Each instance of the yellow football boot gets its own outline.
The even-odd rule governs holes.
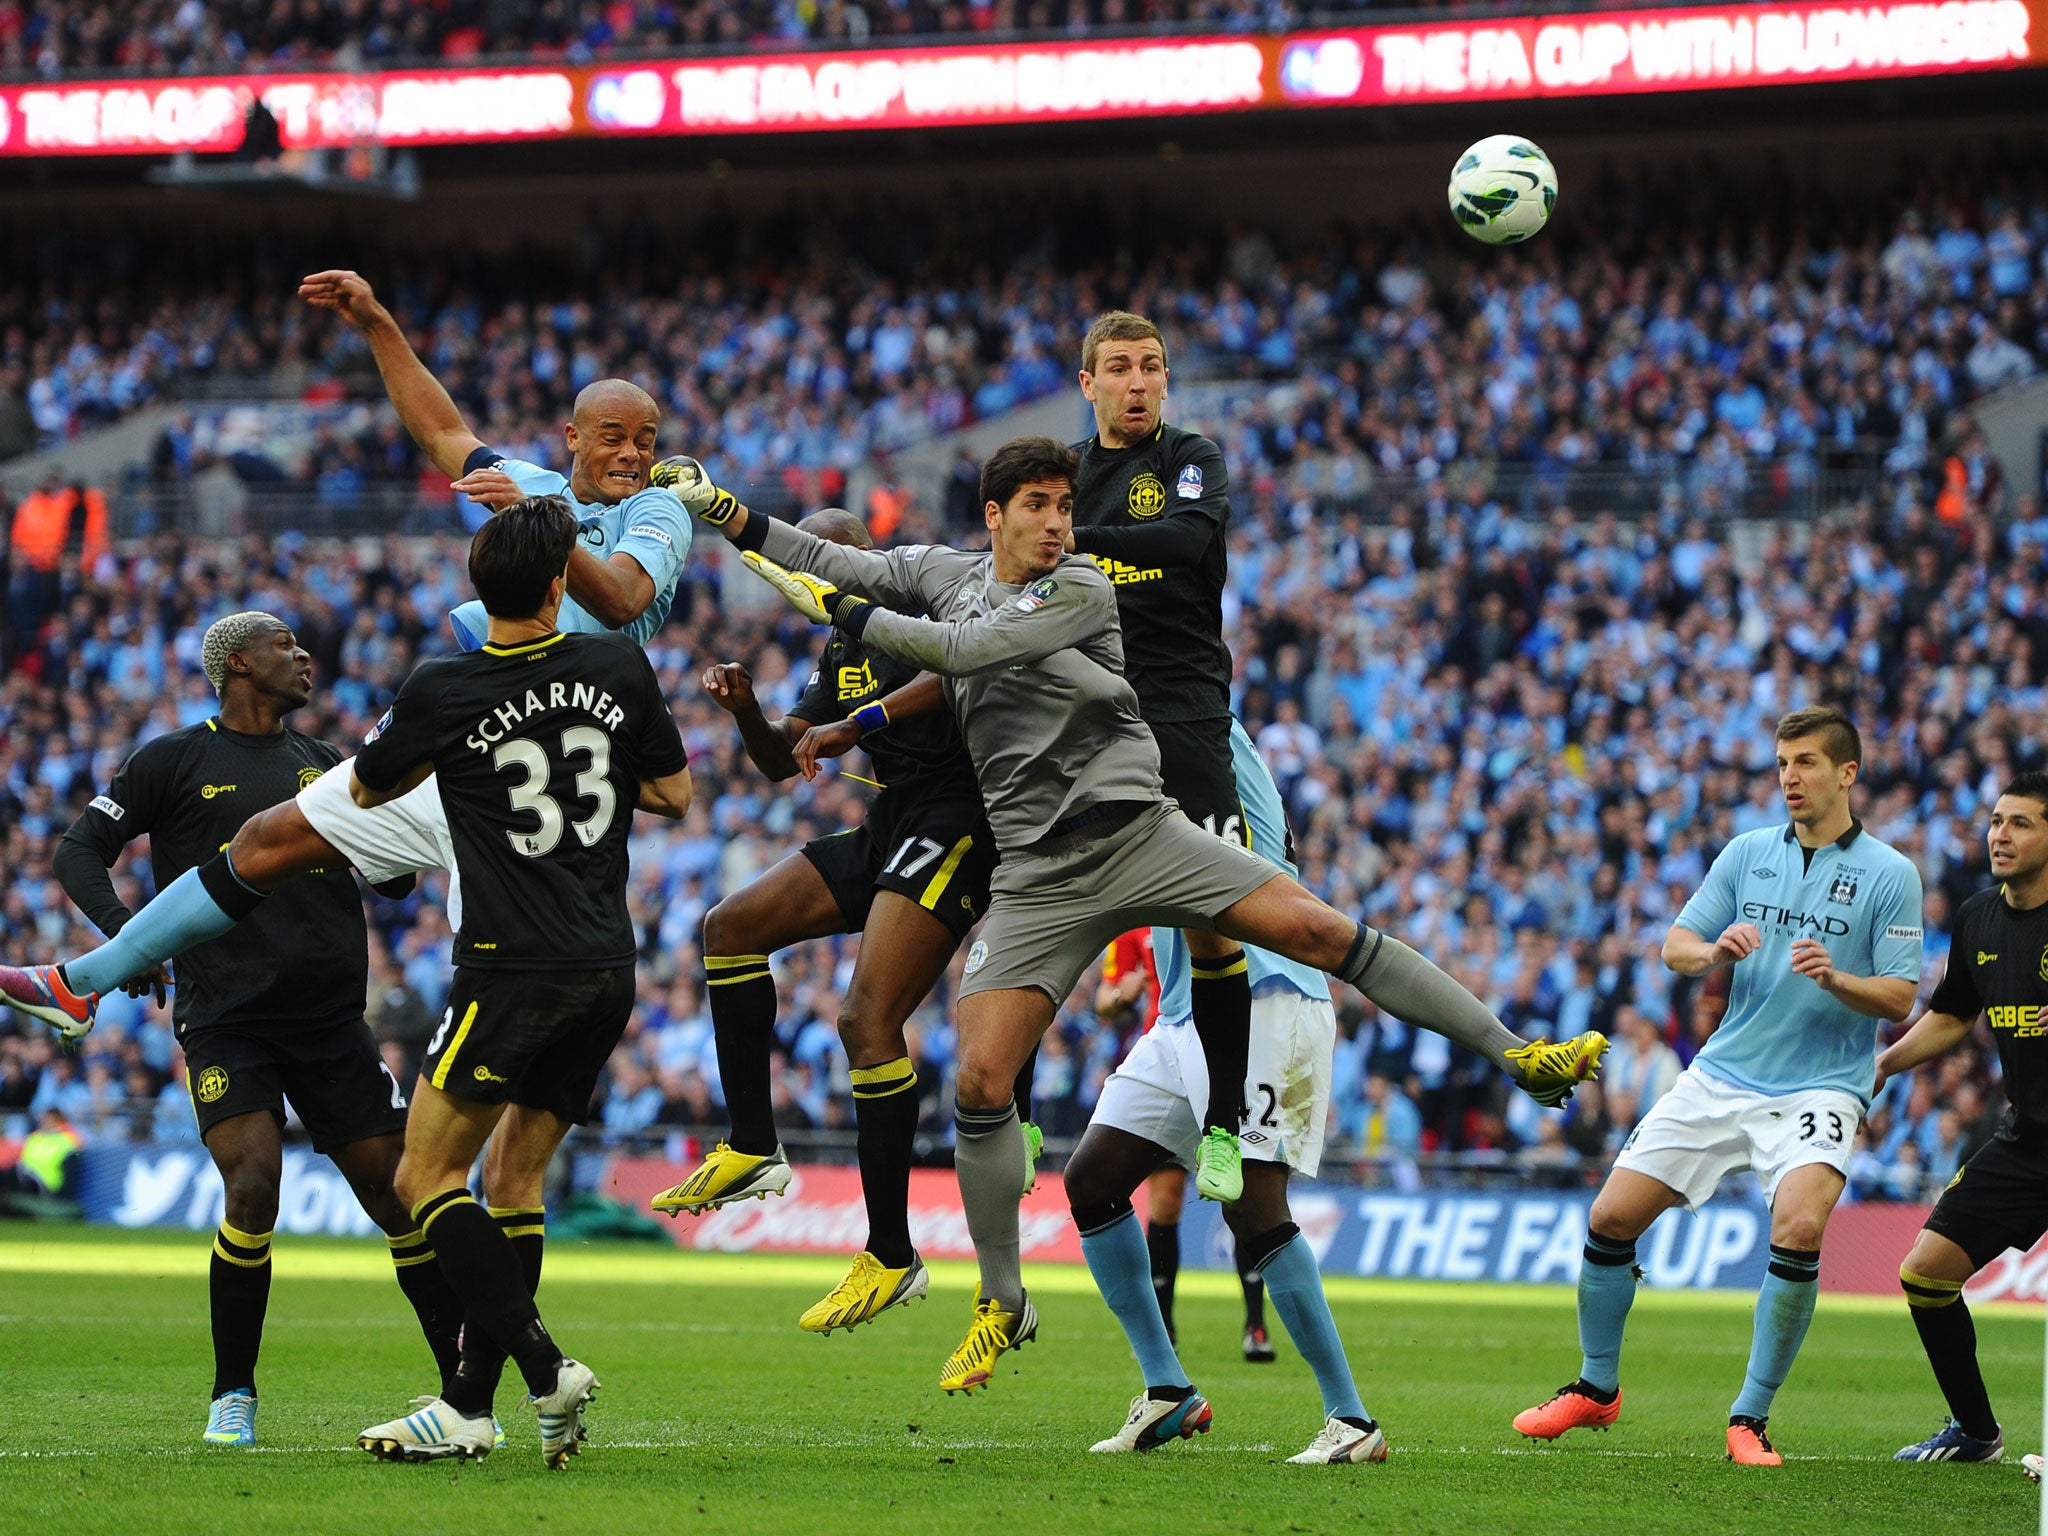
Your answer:
[[[825,1297],[805,1311],[798,1321],[802,1330],[823,1334],[869,1322],[889,1307],[926,1296],[929,1283],[928,1271],[921,1258],[913,1255],[910,1265],[901,1269],[884,1266],[870,1251],[858,1252],[847,1277]]]
[[[1039,1319],[1026,1296],[1018,1312],[1004,1312],[995,1298],[981,1298],[978,1287],[974,1320],[964,1340],[942,1369],[940,1384],[948,1394],[956,1392],[972,1393],[988,1384],[1000,1355],[1035,1339]]]
[[[681,1182],[651,1198],[651,1209],[673,1216],[686,1212],[696,1215],[745,1198],[765,1199],[770,1193],[781,1195],[791,1182],[793,1171],[780,1145],[768,1156],[741,1153],[721,1140],[696,1170]]]

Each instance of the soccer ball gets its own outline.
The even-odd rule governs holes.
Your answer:
[[[1538,146],[1519,136],[1502,134],[1480,140],[1460,156],[1453,169],[1448,188],[1449,207],[1460,228],[1477,240],[1498,246],[1527,240],[1543,228],[1555,207],[1558,189],[1557,173],[1550,160]]]

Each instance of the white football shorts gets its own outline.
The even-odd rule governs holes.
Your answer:
[[[1284,1164],[1295,1173],[1310,1177],[1318,1171],[1330,1105],[1336,1021],[1332,1004],[1282,985],[1253,997],[1245,1119],[1240,1128],[1240,1149],[1244,1158]],[[1141,1037],[1104,1085],[1090,1124],[1108,1125],[1164,1147],[1187,1170],[1195,1167],[1200,1136],[1199,1113],[1208,1103],[1208,1070],[1197,1032],[1190,1024],[1156,1026]]]
[[[350,793],[353,757],[334,766],[298,794],[296,803],[310,825],[340,852],[372,884],[439,868],[449,873],[448,919],[452,929],[460,929],[461,906],[454,848],[442,802],[432,775],[405,796],[372,809],[357,807]]]
[[[1681,1073],[1672,1089],[1656,1102],[1627,1138],[1613,1165],[1652,1177],[1679,1194],[1688,1208],[1697,1209],[1712,1196],[1723,1177],[1746,1168],[1755,1171],[1767,1204],[1786,1173],[1807,1164],[1824,1163],[1847,1176],[1857,1130],[1865,1110],[1859,1099],[1843,1090],[1821,1088],[1772,1097],[1732,1085],[1693,1066]]]

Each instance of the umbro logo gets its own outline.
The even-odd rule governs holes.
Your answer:
[[[1776,870],[1764,867],[1759,867],[1751,871],[1754,878],[1766,880],[1776,878]]]
[[[1269,1139],[1261,1131],[1255,1130],[1246,1130],[1241,1133],[1241,1139],[1250,1144],[1257,1145],[1262,1144]]]

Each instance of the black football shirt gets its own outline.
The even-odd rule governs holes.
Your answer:
[[[1075,490],[1075,552],[1092,557],[1116,589],[1127,677],[1136,693],[1146,723],[1214,720],[1229,717],[1232,661],[1222,637],[1222,599],[1227,576],[1228,481],[1222,454],[1210,439],[1163,423],[1150,437],[1123,449],[1105,448],[1096,437],[1074,446],[1081,463]]]
[[[114,933],[130,918],[107,873],[126,841],[147,834],[157,889],[223,850],[247,818],[289,799],[343,758],[338,748],[288,729],[268,736],[228,730],[215,719],[156,738],[139,748],[64,836],[55,859],[58,876],[70,897],[103,932]],[[181,1034],[214,1025],[260,1025],[268,1029],[322,1026],[361,1018],[365,1007],[367,940],[362,897],[346,863],[286,880],[248,919],[225,934],[175,956],[174,1018]]]
[[[1931,1010],[1968,1021],[1985,1014],[1998,1047],[2009,1108],[1997,1128],[1998,1139],[2048,1146],[2048,903],[2022,912],[2007,904],[2002,886],[1982,891],[1966,900],[1956,913],[1947,970],[1930,1001]]]
[[[971,761],[950,708],[889,723],[883,730],[864,733],[860,742],[884,787],[917,796],[980,796]],[[812,725],[826,725],[845,718],[868,703],[877,702],[915,680],[920,669],[864,647],[858,639],[835,629],[791,715]]]
[[[458,965],[503,970],[594,970],[632,964],[638,950],[626,900],[630,825],[642,782],[676,773],[687,764],[682,742],[645,653],[623,634],[557,634],[521,646],[484,648],[429,660],[415,669],[355,761],[354,773],[366,787],[387,792],[423,762],[431,761],[456,852],[462,886],[463,925],[454,949]]]

